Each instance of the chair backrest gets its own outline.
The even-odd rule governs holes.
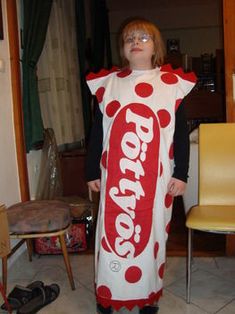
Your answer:
[[[211,124],[201,124],[199,128],[199,205],[235,205],[235,123],[215,123]]]
[[[4,205],[0,205],[0,256],[1,258],[7,256],[10,252],[10,242],[8,226],[8,221],[7,216]]]

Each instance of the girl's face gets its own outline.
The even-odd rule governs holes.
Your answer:
[[[133,70],[145,70],[152,69],[152,57],[154,54],[154,44],[151,35],[150,35],[144,31],[138,30],[140,31],[134,31],[130,33],[128,33],[123,37],[124,43],[123,52],[125,57],[128,61],[129,63],[129,67]]]

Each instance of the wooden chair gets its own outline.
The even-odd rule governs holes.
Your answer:
[[[8,225],[6,210],[4,205],[0,205],[0,257],[3,258],[7,257],[11,250],[10,249],[10,241]],[[6,291],[2,285],[1,281],[0,284],[0,291],[5,302],[9,313],[11,313],[11,310],[8,303],[6,295]],[[3,273],[5,271],[5,267],[8,266],[4,264],[2,265],[3,269]]]
[[[6,210],[4,205],[0,205],[0,256],[2,259],[7,257],[11,250],[10,249],[10,241],[8,225]],[[5,266],[6,267],[5,263],[2,264],[3,272],[3,273],[6,272]]]
[[[8,221],[10,238],[21,239],[26,240],[30,261],[32,261],[32,239],[34,238],[58,236],[59,238],[62,251],[67,272],[71,287],[72,290],[75,290],[75,286],[71,267],[65,241],[65,235],[70,226],[70,206],[64,202],[53,200],[37,200],[33,201],[21,202],[11,206],[6,211]],[[7,253],[2,258],[2,265],[3,285],[6,292],[7,289]],[[15,252],[15,248],[13,248],[10,255]]]
[[[218,123],[216,124],[201,124],[199,128],[199,204],[191,208],[186,218],[186,225],[188,229],[188,241],[187,264],[187,284],[186,301],[190,304],[191,290],[192,252],[193,231],[198,230],[207,232],[224,233],[235,233],[235,123]]]

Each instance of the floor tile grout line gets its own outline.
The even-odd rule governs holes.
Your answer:
[[[235,298],[232,299],[218,310],[219,311],[217,311],[212,314],[217,314],[218,313],[225,308],[234,301],[235,301]]]
[[[175,297],[180,299],[185,302],[186,306],[187,305],[186,300],[186,298],[180,295],[177,295],[173,293],[173,292],[167,289],[166,289],[168,293],[174,296]],[[210,312],[209,312],[203,308],[202,308],[196,304],[192,302],[190,302],[189,305],[192,305],[198,308],[203,311],[204,311],[204,314],[215,314]]]

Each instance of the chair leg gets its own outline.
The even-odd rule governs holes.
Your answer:
[[[192,246],[193,230],[189,228],[188,231],[188,241],[187,258],[187,266],[186,283],[186,301],[189,305],[190,302],[191,296],[191,283],[192,265]]]
[[[2,278],[3,286],[5,294],[6,294],[7,290],[7,256],[3,256],[5,257],[2,257]]]
[[[69,258],[65,241],[64,234],[63,234],[59,236],[61,248],[63,253],[64,260],[66,268],[70,283],[72,291],[73,290],[75,290],[75,286],[72,272],[71,265],[69,259]]]
[[[29,258],[30,263],[32,260],[33,246],[33,240],[31,239],[26,239],[26,244]]]

